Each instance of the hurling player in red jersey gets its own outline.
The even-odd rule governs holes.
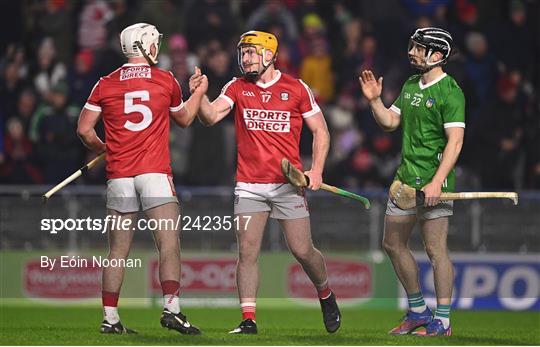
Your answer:
[[[161,230],[152,230],[159,255],[159,274],[164,297],[164,308],[161,318],[161,325],[184,334],[200,334],[199,329],[189,323],[180,311],[179,300],[180,261],[179,231],[175,227],[180,212],[171,174],[169,147],[169,135],[170,117],[181,127],[188,127],[195,117],[205,90],[194,88],[192,95],[186,102],[182,102],[182,94],[178,82],[170,72],[161,70],[155,66],[162,36],[152,24],[138,23],[124,29],[120,35],[122,50],[129,62],[96,83],[80,115],[77,132],[83,143],[96,153],[106,152],[107,190],[107,211],[109,220],[122,219],[122,223],[109,224],[109,259],[124,259],[128,256],[134,232],[134,227],[139,207],[139,196],[143,211],[149,219],[173,221],[175,223],[159,223]],[[124,275],[124,267],[107,267],[103,269],[102,286],[102,295],[104,318],[100,329],[102,333],[130,333],[134,332],[121,324],[117,308],[119,295]],[[100,118],[104,121],[106,142],[102,142],[93,129]],[[199,82],[207,77],[197,76]]]
[[[305,172],[310,180],[309,189],[317,190],[321,186],[323,169],[329,146],[329,135],[325,119],[308,86],[302,81],[276,70],[274,64],[278,50],[278,43],[274,34],[258,31],[249,31],[242,35],[238,44],[238,63],[243,77],[233,79],[223,87],[221,95],[211,102],[204,95],[199,112],[199,118],[205,125],[212,125],[220,121],[234,108],[234,116],[238,149],[234,212],[240,222],[236,231],[238,246],[237,283],[242,313],[242,323],[229,333],[256,333],[255,311],[259,277],[259,271],[257,262],[264,230],[268,217],[278,219],[282,227],[289,249],[302,266],[317,290],[323,313],[323,320],[327,331],[332,333],[338,330],[341,318],[334,293],[329,288],[325,262],[321,252],[314,247],[312,241],[308,208],[304,193],[286,182],[280,168],[281,159],[285,157],[297,167],[301,167],[299,148],[300,134],[304,122],[313,134],[313,159],[311,169]],[[198,69],[194,76],[203,76]]]

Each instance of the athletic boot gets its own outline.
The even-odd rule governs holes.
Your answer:
[[[186,316],[181,313],[175,314],[166,309],[164,309],[161,316],[160,322],[162,327],[170,329],[175,330],[182,334],[193,335],[200,335],[201,331],[196,327],[190,324],[187,320]]]
[[[230,331],[229,330],[229,334],[257,334],[257,327],[256,322],[249,318],[243,321],[242,321],[238,327]]]
[[[130,329],[123,326],[120,321],[115,324],[112,324],[105,320],[104,320],[101,325],[100,330],[101,333],[106,334],[136,334],[138,333],[134,330]]]
[[[330,295],[327,299],[319,299],[323,316],[323,320],[326,330],[330,333],[334,333],[339,329],[341,322],[341,314],[338,306],[336,300],[335,294],[332,291]]]

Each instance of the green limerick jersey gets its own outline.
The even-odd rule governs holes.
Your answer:
[[[397,171],[396,178],[418,190],[429,183],[437,171],[447,140],[444,128],[455,127],[465,127],[465,99],[461,89],[453,78],[445,73],[438,78],[425,85],[421,82],[421,75],[414,75],[406,81],[399,96],[390,109],[400,115],[403,135],[402,152],[402,159]],[[452,169],[442,187],[442,192],[453,192],[455,185],[455,170]]]

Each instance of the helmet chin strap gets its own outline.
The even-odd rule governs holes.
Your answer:
[[[157,59],[154,58],[148,54],[147,54],[146,50],[143,49],[142,44],[138,41],[136,41],[136,44],[139,50],[150,65],[156,65],[157,63]]]
[[[244,77],[249,81],[254,82],[258,78],[264,74],[268,68],[275,60],[275,56],[265,66],[264,61],[264,55],[266,50],[264,48],[262,51],[263,67],[263,68],[260,72],[256,71],[253,71],[244,73]]]
[[[424,65],[420,65],[415,62],[414,59],[410,59],[411,65],[412,65],[417,69],[424,73],[428,72],[434,68],[441,65],[441,61],[433,63],[430,63],[429,60],[434,52],[430,49],[426,54],[423,60]]]

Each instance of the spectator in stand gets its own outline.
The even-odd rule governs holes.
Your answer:
[[[267,0],[249,16],[245,26],[246,30],[266,29],[272,25],[279,24],[284,30],[284,35],[286,40],[295,41],[298,37],[298,32],[296,20],[293,14],[285,5],[283,1],[279,0]]]
[[[142,1],[141,0],[137,17],[139,22],[151,23],[156,26],[165,37],[170,37],[174,33],[182,31],[182,24],[184,21],[178,19],[194,15],[191,13],[183,14],[183,8],[182,1],[168,0],[150,1]],[[123,24],[129,25],[133,23],[127,22]]]
[[[34,75],[34,86],[42,98],[48,98],[48,95],[52,87],[65,80],[67,73],[65,65],[56,59],[56,49],[51,38],[47,37],[40,43],[37,59],[37,70]]]
[[[517,99],[518,88],[515,82],[507,75],[502,75],[496,83],[498,97],[488,102],[482,113],[479,125],[475,130],[475,135],[477,139],[477,151],[476,158],[483,158],[478,164],[478,170],[481,174],[482,186],[486,189],[508,189],[512,190],[516,188],[516,174],[519,169],[519,164],[524,154],[524,150],[521,145],[524,130],[523,123],[524,106]]]
[[[344,35],[343,46],[339,47],[340,43],[338,43],[339,60],[335,67],[337,78],[336,84],[342,89],[346,83],[347,86],[352,85],[356,86],[356,79],[350,75],[353,68],[358,65],[361,60],[361,53],[360,44],[362,40],[364,32],[364,22],[358,18],[354,18],[344,23],[342,27],[343,37]]]
[[[441,6],[445,6],[451,1],[447,0],[428,1],[422,0],[401,0],[404,7],[415,17],[421,16],[425,16],[434,17]]]
[[[497,62],[495,58],[489,50],[488,43],[484,35],[478,32],[472,32],[467,34],[466,38],[467,56],[464,64],[464,68],[467,74],[474,84],[475,94],[478,103],[482,104],[490,100],[494,95],[494,86],[496,82],[497,70]],[[468,122],[474,122],[478,114],[479,109],[473,109],[468,117]]]
[[[24,81],[20,77],[17,64],[12,62],[7,64],[3,72],[3,77],[0,81],[0,114],[4,114],[5,117],[9,117],[16,113],[17,106],[17,102],[18,96],[24,87]]]
[[[228,45],[236,29],[236,25],[237,21],[234,17],[231,11],[230,4],[224,1],[208,0],[194,1],[186,10],[186,24],[185,33],[190,47],[196,47],[211,40],[217,39],[223,47]]]
[[[42,176],[36,166],[32,164],[33,148],[32,144],[26,136],[24,132],[24,128],[22,122],[17,118],[10,118],[7,123],[6,129],[7,133],[5,139],[5,159],[3,164],[0,160],[0,182],[16,184],[23,184],[34,183],[38,184],[42,183]]]
[[[223,120],[225,122],[215,127],[205,127],[199,122],[194,123],[192,127],[193,134],[191,150],[189,152],[189,165],[187,179],[191,184],[215,185],[232,183],[232,175],[234,168],[230,162],[227,168],[225,158],[233,159],[235,155],[230,153],[234,148],[225,137],[225,132],[231,135],[235,133],[224,129],[234,127],[231,120]],[[220,95],[221,88],[231,80],[233,76],[230,57],[221,46],[215,44],[211,44],[208,50],[207,56],[202,68],[205,72],[212,84],[209,84],[207,94],[210,99],[214,99]],[[207,159],[211,157],[215,158],[210,161]],[[234,136],[231,141],[235,141]]]
[[[17,103],[17,111],[15,115],[21,122],[23,124],[23,128],[26,135],[28,135],[28,128],[29,130],[31,120],[35,110],[37,101],[35,93],[30,89],[26,89],[21,92],[18,98]]]
[[[302,34],[298,41],[297,45],[301,60],[303,59],[312,52],[312,44],[313,40],[321,38],[325,38],[325,28],[324,24],[319,16],[315,13],[309,13],[303,17],[302,21],[302,25],[303,29]]]
[[[68,76],[68,83],[70,87],[70,100],[76,105],[82,108],[86,101],[87,97],[92,89],[98,76],[94,71],[94,53],[88,49],[83,49],[78,52],[75,58],[75,62]]]
[[[512,0],[510,3],[509,17],[502,25],[498,25],[493,39],[495,52],[505,66],[506,71],[515,70],[521,71],[524,76],[534,76],[535,64],[535,60],[538,64],[538,51],[535,47],[536,42],[534,36],[534,30],[528,21],[526,8],[523,2],[519,0]]]
[[[40,162],[46,183],[56,183],[65,178],[66,172],[72,172],[77,169],[83,149],[78,145],[79,141],[76,135],[77,114],[81,109],[68,104],[68,86],[64,83],[59,83],[52,90],[45,104],[40,107],[34,116],[32,121],[32,125],[37,136],[38,153],[40,157]]]
[[[332,70],[332,58],[329,52],[328,45],[324,37],[316,37],[311,42],[311,51],[302,61],[300,69],[300,77],[306,84],[310,86],[317,101],[324,105],[332,100],[334,96],[334,74]]]
[[[277,22],[270,25],[268,32],[272,33],[277,37],[279,44],[279,60],[276,61],[275,65],[282,73],[286,73],[291,75],[297,78],[299,76],[299,72],[300,58],[296,44],[296,41],[290,40],[286,34],[282,25]]]
[[[70,63],[73,55],[73,49],[72,30],[74,27],[71,20],[72,16],[72,7],[67,0],[45,0],[42,12],[37,14],[37,21],[36,34],[40,37],[42,36],[51,37],[56,48],[58,60],[65,64]]]
[[[114,18],[114,13],[107,2],[103,0],[86,0],[81,11],[77,28],[79,29],[78,36],[78,46],[81,48],[87,48],[93,50],[98,50],[104,48],[107,42],[107,24]]]

